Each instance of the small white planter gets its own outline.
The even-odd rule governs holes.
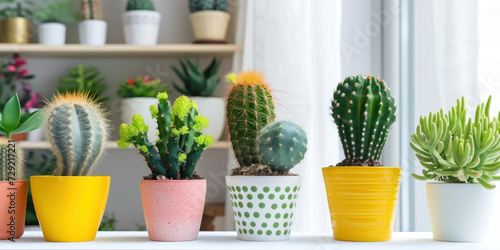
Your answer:
[[[35,130],[28,132],[27,135],[26,140],[29,141],[44,141],[45,139],[44,126],[41,127]],[[40,108],[32,108],[27,111],[31,113],[40,110]]]
[[[290,236],[293,223],[293,211],[296,206],[301,184],[301,176],[226,176],[226,183],[230,193],[237,234],[237,238],[241,240],[260,241],[271,241],[288,240]]]
[[[198,105],[198,113],[208,118],[209,122],[209,126],[202,133],[212,136],[215,141],[219,140],[223,134],[225,122],[224,106],[225,104],[223,98],[215,97],[190,97],[191,100],[195,101]]]
[[[197,11],[190,15],[193,31],[194,31],[195,41],[206,42],[225,42],[226,34],[230,16],[227,12],[221,11],[205,10],[207,11]]]
[[[157,44],[161,15],[158,11],[138,10],[133,11],[128,11],[122,14],[125,38],[126,44],[143,45],[155,45]]]
[[[131,98],[123,98],[121,108],[121,119],[123,123],[130,124],[132,120],[133,114],[138,114],[142,115],[146,124],[149,128],[148,135],[148,139],[151,143],[155,144],[157,137],[156,131],[157,129],[157,125],[156,120],[152,118],[149,109],[150,105],[157,105],[159,99],[151,97],[133,97]]]
[[[43,23],[39,25],[39,32],[38,30],[39,40],[40,44],[51,45],[63,45],[65,44],[66,32],[66,27],[64,24],[58,23]]]
[[[476,242],[483,241],[486,236],[486,232],[491,216],[495,194],[494,190],[487,190],[479,184],[463,183],[426,183],[427,193],[427,197],[434,240],[460,242]]]
[[[90,45],[96,45],[100,46],[106,44],[107,23],[102,20],[84,20],[79,23],[79,35],[81,44]]]

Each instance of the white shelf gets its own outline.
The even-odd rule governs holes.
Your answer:
[[[168,56],[175,57],[198,56],[218,56],[227,57],[231,56],[236,52],[243,50],[243,46],[235,44],[161,44],[153,46],[145,46],[121,44],[107,44],[103,46],[95,46],[76,44],[68,44],[60,46],[55,46],[36,44],[0,44],[0,56],[5,55],[9,55],[13,53],[19,53],[24,57],[163,57]]]
[[[45,242],[40,231],[27,231],[22,238],[16,240],[16,242],[4,241],[0,244],[2,249],[91,249],[95,250],[102,249],[218,249],[271,249],[275,250],[284,249],[308,249],[377,250],[403,249],[408,250],[416,249],[435,250],[449,249],[458,250],[469,250],[473,249],[492,250],[496,250],[500,249],[500,240],[498,237],[489,241],[481,243],[458,243],[433,241],[431,233],[394,233],[392,241],[383,242],[346,242],[334,240],[330,233],[292,233],[291,239],[287,241],[267,242],[260,242],[244,241],[236,240],[236,232],[200,232],[198,240],[185,242],[158,242],[150,241],[147,237],[147,232],[99,232],[95,241],[86,242],[66,243],[57,243]]]
[[[19,144],[23,149],[48,149],[50,148],[50,144],[46,141],[20,141]],[[206,149],[226,149],[230,147],[231,145],[229,141],[216,141],[209,147]],[[105,142],[105,148],[110,149],[118,149],[118,147],[116,141]],[[132,145],[129,149],[135,149]]]

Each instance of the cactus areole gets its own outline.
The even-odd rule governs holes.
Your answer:
[[[395,100],[385,82],[372,75],[365,77],[360,75],[347,77],[343,82],[338,83],[337,87],[333,95],[332,108],[331,106],[333,120],[337,126],[346,159],[336,166],[381,166],[379,161],[388,136],[390,127],[396,121],[396,109]]]

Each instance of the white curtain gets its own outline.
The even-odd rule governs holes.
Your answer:
[[[319,231],[330,230],[330,220],[321,168],[340,162],[339,151],[339,139],[329,111],[332,94],[337,82],[341,81],[340,68],[340,44],[341,0],[304,1],[300,0],[256,0],[247,2],[245,37],[242,69],[256,69],[264,72],[277,101],[278,119],[291,121],[303,126],[308,136],[308,151],[303,162],[291,170],[303,177],[301,192],[293,227],[295,231]]]

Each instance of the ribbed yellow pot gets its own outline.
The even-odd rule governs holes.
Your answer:
[[[106,206],[109,191],[110,181],[110,176],[31,176],[30,179],[33,201],[35,209],[45,240],[55,242],[68,242],[89,241],[94,240]]]
[[[387,241],[391,239],[394,225],[394,219],[400,184],[402,169],[395,167],[327,167],[322,169],[328,200],[334,239],[345,241]]]
[[[6,18],[1,21],[1,39],[0,39],[2,43],[7,43],[24,44],[29,43],[30,35],[30,24],[28,19],[21,17],[12,17],[10,18]]]

